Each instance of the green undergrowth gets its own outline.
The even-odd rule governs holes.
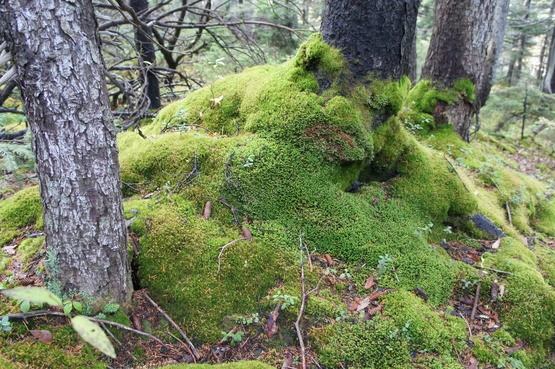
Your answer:
[[[35,318],[29,321],[28,328],[20,322],[12,322],[12,331],[0,333],[0,364],[2,368],[11,369],[17,369],[34,368],[38,369],[47,368],[59,368],[82,367],[99,369],[106,368],[106,363],[99,361],[100,354],[96,349],[81,340],[70,325],[54,327],[48,323]],[[49,344],[40,342],[32,338],[27,329],[36,330],[47,330],[52,333],[53,341]],[[17,339],[20,335],[27,336],[25,340]]]
[[[345,261],[353,280],[363,281],[371,273],[377,273],[381,261],[387,260],[387,271],[379,276],[380,287],[398,289],[384,299],[384,315],[369,322],[343,320],[313,334],[321,360],[331,366],[341,364],[353,367],[429,367],[460,368],[452,345],[460,352],[465,350],[466,324],[445,307],[464,278],[478,280],[477,273],[471,267],[452,260],[441,248],[430,246],[429,242],[482,235],[467,219],[479,211],[513,237],[520,233],[547,232],[552,226],[551,207],[544,184],[515,172],[496,146],[484,136],[471,145],[460,140],[449,126],[433,123],[433,106],[439,99],[449,103],[460,97],[472,99],[472,85],[462,80],[453,91],[438,91],[423,83],[410,90],[408,81],[371,83],[369,87],[346,88],[339,80],[342,61],[315,37],[302,47],[296,57],[283,65],[257,67],[220,80],[163,109],[153,123],[142,130],[151,136],[146,141],[130,132],[120,136],[122,179],[136,188],[124,191],[152,195],[147,201],[136,196],[126,204],[128,218],[136,217],[131,227],[141,238],[141,253],[138,259],[140,280],[185,327],[197,341],[214,340],[222,324],[238,314],[267,313],[274,308],[272,297],[278,292],[294,296],[300,295],[298,253],[300,237],[309,249]],[[543,313],[551,307],[552,288],[541,278],[542,286],[536,291],[528,286],[539,306],[531,310],[529,327],[513,327],[511,321],[524,312],[511,302],[524,297],[509,277],[503,309],[510,333],[519,339],[529,339],[530,330],[546,324],[541,334],[528,341],[539,353],[536,363],[545,357],[553,324]],[[319,292],[309,304],[306,317],[316,325],[342,317],[346,309],[336,296],[347,286],[347,282]],[[253,243],[242,240],[220,249],[242,235],[241,226],[249,227]],[[525,263],[522,274],[537,276],[536,263]],[[200,216],[207,201],[212,201],[212,214],[207,221]],[[425,304],[412,291],[419,286],[431,298]],[[284,313],[282,320],[294,320],[294,314]],[[328,90],[320,90],[324,79],[330,83]],[[308,279],[315,286],[317,278],[309,274]],[[506,216],[507,202],[512,218]],[[484,283],[493,283],[492,275]]]
[[[347,73],[339,53],[315,36],[303,45],[293,59],[279,66],[259,66],[219,80],[162,109],[153,123],[141,128],[147,139],[129,131],[118,136],[126,218],[130,221],[130,230],[140,238],[140,252],[134,261],[141,284],[197,344],[216,341],[235,324],[232,316],[267,315],[285,295],[300,298],[299,244],[320,255],[327,254],[343,263],[341,271],[316,266],[314,271],[306,271],[307,288],[313,288],[330,272],[338,283],[324,283],[309,299],[304,320],[321,363],[329,367],[374,368],[461,368],[457,355],[468,348],[467,326],[462,318],[451,314],[450,301],[460,296],[466,281],[482,284],[484,302],[494,282],[506,285],[505,297],[495,303],[506,335],[498,340],[507,346],[510,339],[526,341],[527,348],[499,359],[539,366],[552,351],[555,266],[553,251],[541,245],[525,247],[522,234],[542,242],[555,233],[555,205],[547,184],[517,172],[499,141],[480,134],[472,144],[460,140],[451,127],[432,120],[436,101],[451,102],[459,98],[473,99],[473,86],[463,79],[452,90],[439,91],[423,81],[410,90],[410,81],[374,81],[364,86],[346,86]],[[476,268],[451,259],[438,242],[488,237],[468,220],[477,213],[482,213],[507,234],[498,251],[484,254],[480,265],[513,274],[488,272],[480,279]],[[396,289],[379,300],[384,310],[368,322],[348,310],[344,300],[353,283],[364,298],[361,288],[370,274],[375,276],[380,288]],[[37,189],[0,201],[1,226],[11,233],[5,242],[17,235],[18,228],[28,225],[38,200]],[[296,344],[294,335],[282,328],[265,346],[278,350],[289,344]],[[487,361],[494,358],[497,347],[480,336],[474,340],[477,355]],[[280,314],[280,327],[292,327],[299,305],[290,306]],[[425,302],[413,292],[418,287],[430,298]],[[33,192],[35,197],[29,204],[23,200]]]

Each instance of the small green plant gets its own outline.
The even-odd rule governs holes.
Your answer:
[[[4,316],[0,321],[1,330],[5,332],[8,332],[12,330],[11,323],[9,320],[10,319],[6,316]]]
[[[379,257],[380,259],[377,266],[378,271],[378,275],[382,275],[384,273],[390,268],[392,263],[393,263],[393,259],[387,254]]]
[[[38,304],[38,305],[46,303],[52,306],[57,306],[66,310],[66,305],[70,305],[71,309],[67,308],[69,311],[66,315],[70,320],[75,331],[80,335],[82,339],[89,343],[106,355],[112,358],[116,358],[115,349],[104,332],[98,324],[81,315],[69,315],[74,308],[77,310],[73,300],[68,304],[64,303],[60,298],[44,288],[36,287],[14,287],[16,288],[0,291],[3,294],[13,299],[19,300],[24,302]],[[5,315],[2,319],[6,318]]]
[[[102,311],[106,314],[112,314],[118,311],[120,307],[120,305],[116,303],[112,302],[111,302],[104,306],[104,307]]]
[[[75,310],[82,313],[83,307],[81,303],[81,302],[74,300],[67,300],[62,304],[64,304],[63,308],[64,312],[65,315],[69,315],[73,310]]]
[[[345,320],[347,317],[347,311],[345,310],[341,310],[340,312],[340,316],[338,317],[336,317],[336,321],[338,321]]]
[[[242,336],[246,333],[242,331],[240,331],[234,332],[233,330],[229,332],[222,331],[223,338],[222,339],[223,342],[229,341],[231,346],[234,346],[242,341]]]
[[[415,235],[421,237],[419,236],[423,236],[426,233],[431,233],[432,231],[433,223],[429,223],[429,224],[423,227],[420,227],[416,230],[414,232]]]
[[[344,279],[348,279],[352,277],[352,275],[350,274],[348,269],[346,268],[342,274],[340,274],[339,278]]]
[[[298,299],[298,297],[285,294],[282,294],[280,290],[279,290],[272,296],[272,300],[276,303],[281,303],[281,310],[285,310],[286,308],[295,304],[295,303]]]
[[[259,323],[260,321],[259,314],[257,313],[254,314],[246,316],[239,316],[236,320],[237,323],[245,325],[249,325],[255,323]]]

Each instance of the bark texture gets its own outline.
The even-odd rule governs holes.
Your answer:
[[[497,0],[437,0],[435,6],[435,16],[433,29],[426,61],[422,71],[422,78],[429,79],[441,87],[450,88],[459,80],[467,78],[478,88],[484,84],[484,74],[488,45],[490,39]],[[448,122],[454,125],[454,129],[464,140],[468,141],[470,137],[470,128],[473,117],[479,108],[479,103],[462,98],[458,103],[442,107],[438,110],[447,117]]]
[[[399,79],[402,75],[411,75],[411,60],[414,56],[413,52],[415,35],[417,12],[420,0],[326,0],[326,4],[321,29],[322,36],[325,41],[341,50],[349,63],[355,80],[362,80],[369,75],[373,77]]]
[[[114,128],[103,73],[104,69],[96,35],[96,22],[91,1],[57,0],[5,0],[0,3],[0,28],[12,54],[17,69],[26,112],[33,134],[33,148],[35,153],[43,210],[47,247],[51,255],[51,287],[61,287],[61,293],[70,294],[79,293],[93,297],[101,305],[111,300],[124,304],[129,303],[132,290],[127,253],[127,236],[123,215],[118,158]]]
[[[494,17],[492,23],[492,33],[488,44],[485,63],[484,64],[484,74],[481,85],[476,85],[476,96],[480,107],[483,107],[489,96],[495,78],[496,70],[503,48],[503,44],[509,9],[510,0],[498,0],[495,9]]]
[[[161,107],[159,81],[152,69],[156,61],[155,50],[152,40],[153,38],[151,29],[147,27],[140,27],[136,26],[135,33],[135,40],[139,55],[142,60],[142,64],[147,68],[144,72],[146,75],[146,95],[149,99],[150,102],[149,107],[152,109],[157,109]],[[129,4],[141,20],[143,12],[149,9],[149,5],[148,0],[130,0]]]
[[[543,91],[550,94],[553,94],[555,90],[555,27],[552,33],[548,59],[546,67],[546,75],[544,81],[543,87]]]

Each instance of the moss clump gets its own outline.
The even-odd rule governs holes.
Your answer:
[[[44,235],[40,237],[26,239],[21,242],[18,248],[18,252],[21,256],[21,262],[28,262],[33,258],[38,255],[40,249],[42,248],[45,239]]]
[[[412,88],[407,97],[407,106],[412,109],[418,112],[430,114],[433,114],[439,100],[449,105],[454,103],[461,99],[473,101],[475,100],[474,84],[468,79],[461,79],[456,81],[451,88],[447,88],[433,85],[430,80],[421,80]]]
[[[46,329],[52,332],[54,340],[50,345],[33,340],[19,341],[14,342],[10,337],[11,333],[3,333],[0,337],[0,363],[4,362],[8,364],[2,368],[55,368],[84,367],[100,369],[101,368],[106,368],[106,363],[99,362],[97,358],[99,355],[98,351],[88,344],[83,344],[71,326],[54,328],[48,326],[34,327],[34,329]],[[76,350],[76,346],[81,346],[81,348]]]
[[[249,314],[256,311],[258,299],[266,294],[269,288],[275,285],[277,279],[286,277],[285,267],[292,262],[283,251],[277,250],[261,239],[252,242],[242,241],[230,245],[222,252],[219,263],[220,248],[232,241],[241,237],[237,229],[217,221],[207,221],[195,216],[188,216],[181,213],[179,207],[172,204],[159,205],[152,217],[147,218],[147,235],[141,239],[141,251],[139,261],[139,275],[142,286],[148,288],[153,297],[171,311],[172,317],[185,325],[187,331],[195,340],[210,341],[220,337],[220,326],[225,316],[235,313]]]
[[[555,308],[555,293],[552,287],[548,285],[537,268],[538,261],[536,255],[519,241],[508,237],[501,242],[500,252],[493,254],[484,254],[484,265],[500,270],[508,271],[513,274],[507,276],[503,281],[506,286],[506,291],[501,309],[502,317],[506,324],[505,328],[516,338],[523,339],[539,353],[538,361],[549,352],[555,332],[555,318],[552,313]]]
[[[4,200],[0,201],[0,247],[15,237],[21,234],[18,228],[23,228],[29,226],[34,226],[38,228],[42,227],[42,210],[38,186],[33,186],[18,192]]]
[[[357,323],[341,322],[325,328],[325,333],[318,335],[316,342],[316,349],[318,353],[320,363],[327,367],[343,367],[365,369],[398,368],[408,368],[410,360],[409,347],[407,338],[402,335],[393,321],[378,315],[374,320]]]
[[[448,313],[442,317],[438,314],[427,304],[413,293],[405,290],[391,293],[384,298],[384,310],[386,314],[392,318],[402,334],[407,338],[410,349],[438,354],[442,356],[452,356],[453,342],[460,342],[466,348],[465,342],[467,331],[467,326],[463,319],[452,316]]]

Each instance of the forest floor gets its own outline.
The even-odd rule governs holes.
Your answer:
[[[283,327],[278,316],[277,321],[282,331],[288,331],[291,336],[286,342],[291,342],[287,347],[272,346],[264,332],[266,317],[255,318],[251,321],[240,323],[227,334],[227,339],[197,347],[198,360],[182,335],[168,323],[167,317],[148,299],[146,290],[138,290],[133,295],[134,307],[130,317],[133,328],[147,332],[159,338],[159,342],[141,336],[133,332],[110,327],[111,334],[118,357],[114,360],[99,356],[111,368],[152,368],[171,364],[196,362],[213,364],[243,360],[259,360],[280,368],[301,368],[302,353],[292,327]],[[495,304],[481,304],[473,289],[457,293],[458,298],[450,302],[454,314],[462,316],[467,322],[470,335],[490,335],[500,324]],[[21,236],[1,249],[11,257],[7,271],[12,272],[0,274],[0,282],[7,282],[7,275],[11,273],[9,286],[26,285],[43,286],[43,276],[36,271],[47,254],[43,248],[35,258],[23,263],[17,249],[21,241],[42,231],[26,228]],[[330,274],[323,282],[321,288],[328,288],[339,296],[350,311],[366,311],[367,319],[372,319],[372,313],[382,309],[378,301],[364,301],[370,289],[383,293],[370,279],[365,286],[357,286],[352,283],[341,292],[331,287],[344,281]],[[541,177],[542,181],[554,181],[555,158],[524,147],[518,147],[516,153],[509,155],[510,160],[517,165],[514,169],[532,176]],[[445,242],[434,246],[444,248],[452,258],[470,264],[479,261],[481,254],[495,248],[495,241],[475,240],[481,244],[476,247],[469,247],[457,241]],[[19,189],[36,183],[36,175],[29,174],[23,177],[2,176],[6,184],[3,188]],[[30,326],[49,326],[53,332],[57,326],[67,326],[69,321],[65,317],[43,316],[34,319]],[[459,363],[467,369],[477,369],[478,363],[468,348],[465,352],[457,352]],[[326,268],[335,262],[334,268],[340,269],[342,265],[325,255],[312,255],[311,259],[314,267]],[[307,367],[320,368],[317,358],[305,336]],[[10,335],[11,342],[31,341],[37,339],[29,331]],[[518,342],[512,347],[504,347],[505,352],[517,351],[523,347],[524,342]],[[555,250],[554,240],[549,240],[541,245]],[[66,349],[75,350],[76,356],[83,346],[77,345]],[[481,369],[497,367],[480,364]],[[492,295],[502,293],[492,289]],[[551,169],[542,173],[543,167]],[[426,298],[424,291],[420,297]],[[305,331],[311,328],[304,326]]]

